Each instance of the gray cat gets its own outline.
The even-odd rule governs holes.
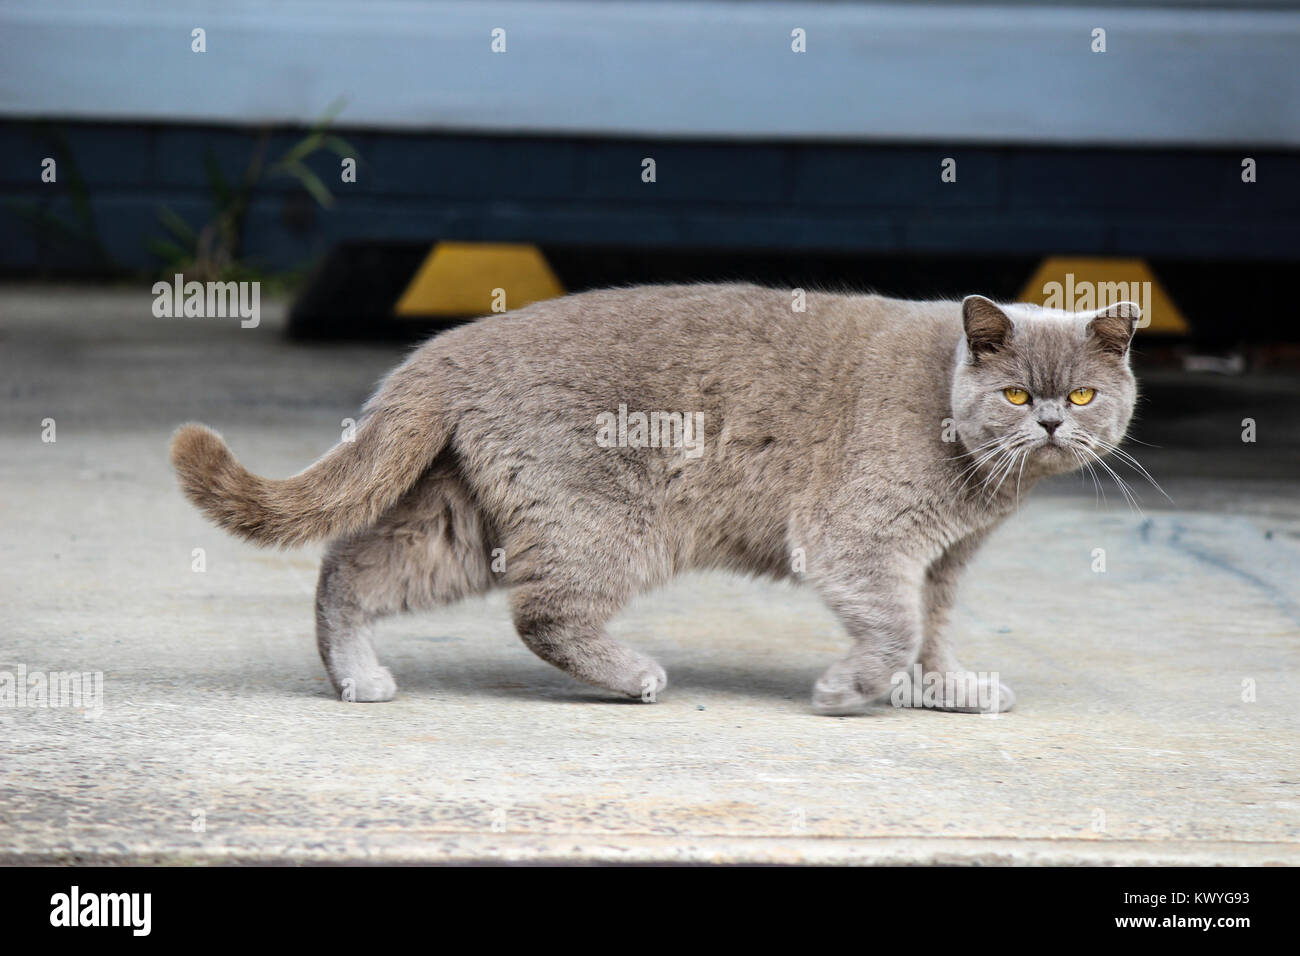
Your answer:
[[[318,648],[333,684],[345,700],[392,699],[396,683],[376,655],[369,628],[382,615],[447,603],[496,586],[508,587],[517,632],[534,653],[583,682],[650,701],[667,685],[658,662],[609,638],[604,625],[631,596],[696,567],[806,580],[845,624],[854,646],[814,684],[813,708],[828,715],[861,712],[910,672],[980,681],[959,665],[944,634],[958,574],[981,542],[1039,478],[1099,463],[1124,438],[1137,393],[1127,354],[1139,311],[1132,302],[1076,314],[987,300],[910,302],[865,295],[807,294],[805,311],[794,311],[790,292],[745,285],[693,285],[596,291],[539,303],[449,331],[429,341],[390,374],[369,402],[355,436],[294,477],[271,481],[245,471],[216,432],[194,424],[178,430],[171,454],[185,493],[213,521],[256,544],[285,546],[329,538],[316,597]],[[940,709],[1007,710],[1014,698],[1001,684],[981,687],[978,705],[942,694],[924,704]]]

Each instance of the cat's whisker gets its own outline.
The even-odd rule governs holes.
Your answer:
[[[1008,453],[1008,449],[1004,447],[999,449],[997,457],[992,462],[984,474],[983,478],[976,490],[978,493],[983,494],[1001,466],[1004,458]]]
[[[979,460],[974,462],[962,471],[951,480],[949,487],[964,479],[966,480],[961,483],[963,488],[978,472],[979,468],[994,457],[1001,449],[997,449],[989,453]]]
[[[992,483],[992,487],[988,494],[989,499],[995,497],[1010,473],[1014,468],[1021,449],[1028,443],[1027,439],[1022,438],[1007,443],[1004,453],[1004,458],[999,458],[994,464],[980,489],[982,491]]]
[[[1085,438],[1110,454],[1114,455],[1122,462],[1137,472],[1143,477],[1163,496],[1172,503],[1172,499],[1141,463],[1133,455],[1116,445],[1084,431]]]
[[[1124,441],[1130,442],[1154,449],[1160,449],[1165,447],[1142,441],[1131,436],[1125,436]]]
[[[1021,484],[1023,478],[1024,466],[1028,459],[1029,455],[1029,450],[1025,450],[1021,456],[1019,471],[1017,476],[1016,491],[1016,506],[1018,507],[1019,503]]]
[[[1099,461],[1099,463],[1119,486],[1127,501],[1130,507],[1137,515],[1142,516],[1143,512],[1137,497],[1128,483],[1108,464],[1103,461]]]
[[[991,451],[985,453],[950,481],[949,488],[964,476],[965,480],[958,489],[958,493],[964,490],[970,482],[979,472],[979,468],[1000,454],[1004,449],[1005,439],[1000,436],[997,440],[998,446]]]
[[[1111,448],[1110,453],[1115,455],[1117,459],[1135,471],[1148,481],[1162,496],[1172,503],[1173,499],[1169,495],[1138,460],[1122,450],[1117,448]]]
[[[958,478],[963,478],[960,485],[956,490],[958,494],[965,492],[970,485],[980,474],[978,466],[984,462],[980,462],[963,472]]]
[[[1105,495],[1094,468],[1081,451],[1072,446],[1066,446],[1079,463],[1082,470],[1081,474],[1091,477],[1094,486],[1095,504],[1099,506],[1105,503]]]
[[[1096,454],[1093,445],[1101,449],[1107,454],[1114,454],[1118,460],[1141,475],[1163,496],[1172,503],[1172,499],[1147,470],[1135,457],[1115,444],[1107,441],[1089,432],[1080,429],[1080,433],[1083,439],[1082,444],[1094,455],[1100,460],[1101,456]],[[1118,482],[1118,475],[1108,466],[1102,465],[1115,476]]]
[[[984,459],[988,464],[988,468],[972,471],[958,490],[965,490],[975,479],[980,479],[979,484],[973,489],[976,494],[984,491],[984,485],[988,485],[988,480],[1006,452],[1005,447],[998,446],[997,452],[990,457]]]
[[[990,476],[990,480],[996,478],[989,490],[989,498],[995,497],[1001,487],[1010,468],[1014,466],[1017,451],[1015,447],[1009,447],[1003,459],[999,461],[997,469]]]
[[[1110,467],[1097,452],[1087,445],[1082,445],[1088,454],[1092,456],[1094,462],[1106,471],[1119,487],[1131,509],[1141,516],[1142,512],[1132,491],[1114,469]]]
[[[1007,442],[1000,445],[996,452],[996,454],[986,471],[983,480],[978,487],[976,491],[982,493],[997,474],[1002,466],[1004,457],[1011,453],[1012,447],[1011,443]]]
[[[1007,465],[1001,475],[993,493],[997,494],[1016,469],[1017,461],[1023,461],[1023,457],[1027,457],[1029,451],[1024,447],[1028,442],[1022,441],[1014,445]]]
[[[966,457],[978,458],[982,460],[986,460],[989,453],[986,449],[992,449],[991,453],[995,453],[1002,445],[1005,441],[1005,437],[1000,435],[962,454],[946,460],[954,460]]]
[[[939,459],[942,461],[955,461],[978,453],[983,449],[988,448],[1003,441],[1003,437],[999,435],[992,438],[978,446],[964,451],[956,455]]]

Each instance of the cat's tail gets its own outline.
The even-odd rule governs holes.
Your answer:
[[[187,424],[176,431],[171,444],[171,458],[186,496],[216,524],[256,544],[291,546],[318,539],[350,535],[371,525],[415,484],[449,440],[454,426],[441,408],[431,408],[433,396],[401,380],[406,369],[399,369],[368,404],[353,440],[342,442],[300,474],[281,480],[264,479],[243,468],[218,433],[200,424]]]

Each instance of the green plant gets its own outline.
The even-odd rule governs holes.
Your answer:
[[[200,281],[240,279],[259,274],[253,264],[244,261],[242,251],[245,220],[254,191],[268,179],[286,176],[295,179],[322,208],[332,208],[335,198],[323,181],[304,162],[323,148],[340,157],[360,158],[357,152],[346,140],[328,131],[343,103],[337,101],[305,136],[269,165],[265,163],[265,155],[271,132],[268,128],[261,131],[244,173],[236,185],[228,182],[210,149],[204,152],[204,166],[213,212],[208,221],[196,229],[169,207],[159,207],[157,217],[169,236],[153,238],[146,243],[149,250],[164,261],[166,272],[182,272]]]
[[[24,200],[8,200],[5,204],[16,216],[25,221],[38,242],[55,242],[80,252],[93,269],[106,272],[114,270],[115,264],[100,236],[93,212],[89,189],[73,154],[66,136],[60,129],[38,124],[38,128],[51,143],[51,148],[66,185],[66,194],[71,204],[71,216],[61,216],[52,209],[53,198],[38,201]]]

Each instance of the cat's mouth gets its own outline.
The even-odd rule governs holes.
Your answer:
[[[1071,437],[1062,437],[1058,435],[1045,435],[1035,441],[1031,447],[1031,454],[1037,469],[1043,474],[1058,474],[1074,470],[1082,466],[1082,462],[1078,439]]]
[[[1035,450],[1045,448],[1067,450],[1079,444],[1074,436],[1062,436],[1056,433],[1043,435],[1034,441],[1031,447]]]
[[[1031,447],[1031,451],[1038,457],[1054,461],[1063,461],[1068,458],[1073,459],[1072,450],[1073,442],[1055,435],[1046,435],[1041,438],[1037,439]]]

